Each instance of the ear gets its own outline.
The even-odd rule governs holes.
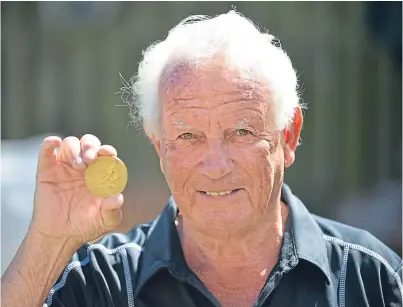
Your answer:
[[[156,137],[153,134],[150,138],[154,146],[159,157],[160,163],[160,168],[162,172],[163,174],[164,172],[163,165],[161,155],[161,139]]]
[[[292,123],[284,132],[284,138],[285,142],[284,147],[284,166],[287,168],[293,164],[295,160],[295,152],[297,147],[301,132],[303,123],[303,117],[301,108],[298,105],[295,109],[294,117]]]

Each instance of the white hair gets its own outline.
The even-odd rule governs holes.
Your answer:
[[[184,61],[195,64],[205,63],[218,55],[225,60],[225,64],[237,69],[242,73],[262,78],[267,82],[271,97],[270,102],[274,105],[276,125],[278,129],[286,129],[292,121],[296,107],[300,104],[297,76],[290,60],[274,36],[260,31],[251,21],[235,11],[231,10],[230,12],[213,17],[197,15],[188,17],[171,30],[165,40],[153,44],[143,52],[143,58],[139,64],[138,73],[132,77],[130,87],[130,100],[125,100],[130,109],[130,115],[135,123],[142,123],[145,131],[149,136],[153,135],[158,136],[160,132],[161,112],[159,97],[161,76],[179,62]]]

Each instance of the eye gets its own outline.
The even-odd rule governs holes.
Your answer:
[[[193,138],[194,137],[192,133],[184,133],[180,135],[179,138],[181,139],[188,140]]]
[[[251,132],[245,129],[240,129],[236,130],[236,135],[239,136],[244,136],[250,134]]]

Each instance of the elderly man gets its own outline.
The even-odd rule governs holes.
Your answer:
[[[85,243],[113,230],[121,220],[122,194],[105,199],[93,196],[84,184],[84,170],[100,156],[118,154],[112,146],[104,145],[93,135],[65,138],[49,137],[44,140],[39,157],[34,213],[28,234],[3,278],[2,299],[5,307],[52,306],[145,307],[180,306],[198,307],[295,306],[352,306],[402,306],[402,260],[382,243],[366,232],[312,215],[283,182],[284,170],[293,164],[303,121],[298,95],[296,74],[288,57],[280,47],[273,43],[273,37],[260,32],[249,20],[232,11],[211,19],[199,16],[188,18],[170,31],[167,38],[146,50],[133,86],[136,109],[159,156],[161,169],[173,195],[159,217],[150,223],[139,225],[127,234],[109,234],[96,244]]]

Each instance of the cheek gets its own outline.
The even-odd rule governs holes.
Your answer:
[[[253,188],[260,189],[267,186],[270,182],[275,168],[276,153],[273,147],[273,144],[265,140],[262,140],[258,142],[247,144],[243,144],[232,146],[231,152],[235,161],[250,177],[252,181]]]
[[[269,142],[263,140],[263,141],[256,142],[247,144],[235,144],[232,148],[231,152],[234,157],[239,161],[241,161],[241,165],[245,165],[248,169],[252,166],[255,168],[260,169],[264,168],[265,165],[270,164],[273,158],[273,151]]]
[[[164,146],[165,148],[163,162],[165,174],[170,184],[172,189],[176,190],[183,186],[191,175],[195,170],[200,161],[201,153],[196,147],[192,146],[185,147],[185,148],[177,146],[175,143],[169,143]]]

